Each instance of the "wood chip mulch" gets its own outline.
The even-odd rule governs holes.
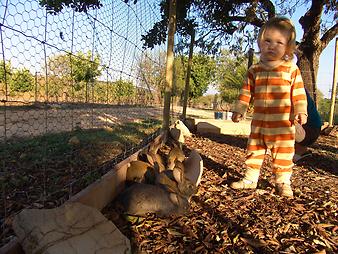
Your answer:
[[[151,214],[145,218],[121,215],[110,205],[103,210],[104,215],[113,221],[120,231],[130,239],[132,247],[134,253],[338,253],[338,146],[336,137],[326,136],[321,136],[316,144],[311,147],[312,155],[294,167],[292,185],[295,195],[294,199],[280,197],[274,194],[274,184],[269,167],[271,162],[269,156],[262,167],[262,171],[257,190],[233,190],[227,185],[232,181],[237,180],[243,176],[243,165],[245,157],[246,138],[223,135],[207,135],[201,136],[195,135],[191,138],[187,138],[184,150],[187,156],[192,149],[197,149],[203,159],[204,165],[204,170],[201,183],[197,194],[192,198],[190,212],[184,216],[168,218],[158,218]]]

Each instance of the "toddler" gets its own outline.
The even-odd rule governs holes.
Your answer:
[[[282,196],[293,197],[293,192],[291,188],[291,180],[295,140],[295,131],[294,120],[302,125],[306,123],[307,119],[307,101],[304,87],[300,71],[296,65],[292,62],[293,55],[295,48],[295,39],[296,35],[294,27],[290,20],[284,17],[273,17],[261,29],[258,38],[258,44],[260,51],[260,59],[259,63],[254,65],[249,68],[246,79],[240,92],[239,98],[235,106],[232,118],[232,122],[238,122],[246,111],[251,100],[253,100],[254,110],[251,125],[251,132],[249,137],[247,146],[246,171],[243,179],[229,185],[234,189],[256,189],[261,167],[266,153],[270,150],[273,164],[273,174],[275,175],[276,187],[276,193]]]

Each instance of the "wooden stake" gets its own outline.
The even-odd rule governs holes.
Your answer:
[[[335,50],[334,67],[333,80],[331,96],[331,104],[329,120],[329,126],[332,127],[334,123],[334,117],[335,101],[337,92],[336,91],[338,79],[338,70],[337,66],[338,60],[338,52],[337,54],[338,48],[338,36],[336,39],[335,46]]]

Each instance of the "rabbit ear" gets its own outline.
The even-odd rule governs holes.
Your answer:
[[[152,152],[148,152],[147,155],[149,158],[149,160],[152,160],[153,164],[153,165],[157,164],[159,171],[160,172],[161,172],[165,170],[165,168],[162,157],[158,154],[156,154]]]
[[[163,173],[158,174],[156,181],[156,183],[161,185],[165,187],[165,189],[169,192],[177,192],[179,191],[177,187],[176,182],[170,179],[166,174],[162,172]]]
[[[182,162],[184,161],[185,157],[185,156],[181,148],[177,146],[173,147],[170,151],[168,157],[169,155],[169,159],[175,160],[176,159]]]
[[[192,182],[196,186],[198,186],[201,180],[202,175],[203,171],[203,161],[201,157],[197,151],[195,150],[194,150],[190,153],[189,157],[184,160],[183,165],[184,163],[185,177]]]
[[[183,162],[185,158],[185,156],[182,150],[178,147],[175,147],[170,150],[167,160],[167,168],[171,170],[173,170],[177,163],[177,161],[179,162]]]
[[[182,142],[182,138],[183,136],[181,134],[181,130],[180,130],[176,128],[170,128],[170,130],[169,130],[171,138],[175,139],[174,140],[178,142]]]
[[[147,161],[152,165],[156,164],[155,163],[153,157],[148,153],[147,152],[146,157]]]
[[[170,201],[174,204],[178,206],[179,204],[179,202],[177,194],[173,193],[170,193],[169,196]]]
[[[140,161],[133,161],[129,163],[126,174],[126,180],[129,181],[142,181],[144,178],[145,173],[149,170],[153,170],[152,165],[146,162]]]
[[[148,152],[150,152],[156,154],[162,145],[162,140],[156,140],[158,141],[154,141],[149,144],[148,148]]]
[[[173,169],[173,173],[174,179],[175,179],[177,183],[182,183],[184,179],[183,173],[181,169],[176,167]]]

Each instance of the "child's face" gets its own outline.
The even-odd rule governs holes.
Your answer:
[[[260,41],[259,42],[259,46],[261,53],[261,60],[266,61],[275,61],[283,59],[286,53],[288,46],[288,41],[289,35],[287,32],[274,28],[267,28],[264,33]]]

